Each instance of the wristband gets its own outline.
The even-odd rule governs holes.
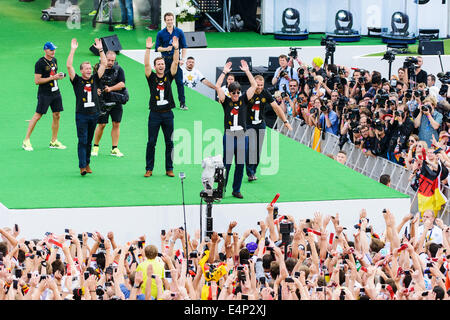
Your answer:
[[[226,233],[228,234],[226,235],[233,236],[233,233],[231,232],[230,233]]]
[[[152,47],[147,47],[145,48],[150,50],[151,48]]]
[[[100,52],[101,52],[105,51],[102,49],[97,50]]]
[[[285,122],[284,120],[284,124],[288,123],[287,119]]]
[[[141,285],[133,285],[133,287],[137,289],[140,288]]]
[[[228,74],[223,71],[221,72],[225,75],[226,75]]]

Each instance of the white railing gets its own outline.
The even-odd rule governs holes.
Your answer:
[[[346,166],[355,170],[379,182],[380,175],[387,174],[391,177],[391,188],[410,196],[411,205],[410,212],[417,212],[418,208],[417,193],[411,188],[409,180],[410,172],[408,169],[381,157],[367,156],[351,142],[347,141],[342,148],[347,154],[347,159]],[[278,117],[272,129],[294,140],[311,148],[313,140],[314,128],[304,123],[298,118],[288,117],[288,120],[294,130],[289,131],[283,126],[283,122]],[[323,154],[331,154],[336,155],[339,150],[339,137],[330,133],[325,133],[324,139],[320,138],[320,152]],[[446,224],[450,223],[450,211],[449,200],[438,215]],[[448,198],[450,195],[450,189],[446,185],[442,191]]]

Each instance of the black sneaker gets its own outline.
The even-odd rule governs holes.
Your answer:
[[[188,107],[184,104],[180,104],[180,109],[183,110],[188,110]]]
[[[257,177],[253,175],[254,176],[249,176],[248,179],[249,182],[257,180]]]
[[[232,195],[237,198],[242,199],[243,197],[241,193],[239,192],[235,193],[237,192],[233,192]]]

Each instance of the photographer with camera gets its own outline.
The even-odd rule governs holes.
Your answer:
[[[424,100],[422,105],[418,108],[419,111],[417,115],[414,120],[414,124],[415,128],[418,128],[418,133],[419,139],[425,141],[430,148],[432,141],[432,135],[437,139],[439,138],[439,133],[438,131],[442,123],[443,119],[443,115],[439,112],[435,110],[436,106],[436,100],[429,97]]]
[[[370,156],[374,156],[376,152],[376,139],[375,134],[370,126],[362,126],[360,127],[361,139],[361,143],[357,144],[355,143],[356,147],[360,148],[363,152],[366,155]]]
[[[280,67],[277,68],[274,74],[272,81],[272,85],[276,87],[279,91],[285,91],[283,88],[288,86],[291,80],[295,80],[299,81],[298,74],[293,68],[293,64],[292,57],[290,58],[283,54],[279,56],[279,63]],[[289,65],[291,62],[292,66]]]
[[[389,159],[388,151],[389,147],[389,141],[391,140],[391,136],[390,133],[385,127],[382,123],[380,119],[378,119],[374,121],[373,125],[373,129],[375,134],[375,138],[374,155],[376,155],[386,159]]]
[[[94,146],[91,153],[91,156],[98,156],[99,144],[108,121],[108,120],[111,115],[112,125],[111,135],[112,143],[112,147],[110,155],[120,157],[124,156],[123,155],[118,148],[118,144],[120,133],[120,124],[123,112],[123,106],[128,100],[128,93],[125,87],[125,77],[123,69],[118,64],[116,61],[116,54],[113,50],[106,53],[107,65],[104,74],[99,84],[98,93],[101,111],[97,122],[97,126],[94,137]]]
[[[310,96],[312,95],[320,97],[320,99],[324,99],[325,98],[326,90],[323,86],[323,83],[324,79],[322,76],[318,75],[311,79],[311,75],[310,77],[308,77],[304,90],[306,94],[306,95]]]
[[[391,138],[389,142],[388,153],[388,160],[401,164],[403,164],[407,156],[406,152],[408,151],[408,140],[409,136],[413,133],[414,127],[414,123],[408,115],[408,111],[406,105],[402,104],[395,110],[392,118],[388,123],[388,128],[391,135]]]
[[[320,108],[320,117],[319,119],[320,123],[320,127],[324,129],[325,132],[327,132],[331,133],[335,135],[338,135],[339,129],[339,118],[336,112],[332,110],[330,106],[332,102],[327,102],[327,104],[322,105]]]
[[[353,75],[352,79],[353,78],[350,82],[349,85],[351,89],[350,93],[350,97],[355,98],[358,103],[361,99],[362,100],[370,86],[368,79],[368,71],[367,71],[363,69],[355,69]]]

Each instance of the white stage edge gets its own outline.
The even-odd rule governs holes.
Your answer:
[[[47,231],[62,235],[65,228],[73,229],[76,233],[98,231],[104,234],[112,230],[119,245],[145,234],[148,243],[160,245],[160,230],[183,226],[183,206],[151,206],[129,207],[75,208],[43,209],[8,209],[0,204],[1,218],[1,227],[12,226],[16,223],[20,226],[21,230],[20,236],[27,239],[42,238]],[[395,216],[397,222],[409,212],[410,204],[409,197],[400,199],[373,199],[326,201],[294,202],[278,203],[280,215],[291,215],[297,220],[304,218],[313,218],[315,212],[332,215],[339,213],[341,224],[347,227],[347,235],[352,239],[352,234],[355,230],[353,226],[358,222],[360,209],[366,208],[371,224],[377,233],[382,233],[385,227],[382,210],[387,207]],[[241,204],[213,204],[214,230],[218,232],[226,232],[228,224],[233,220],[239,222],[235,230],[240,233],[248,229],[257,229],[257,221],[264,220],[267,214],[266,205],[261,203],[253,204],[245,203]],[[200,205],[195,205],[186,205],[187,229],[192,236],[200,227]],[[203,229],[205,226],[206,205],[203,205]]]

